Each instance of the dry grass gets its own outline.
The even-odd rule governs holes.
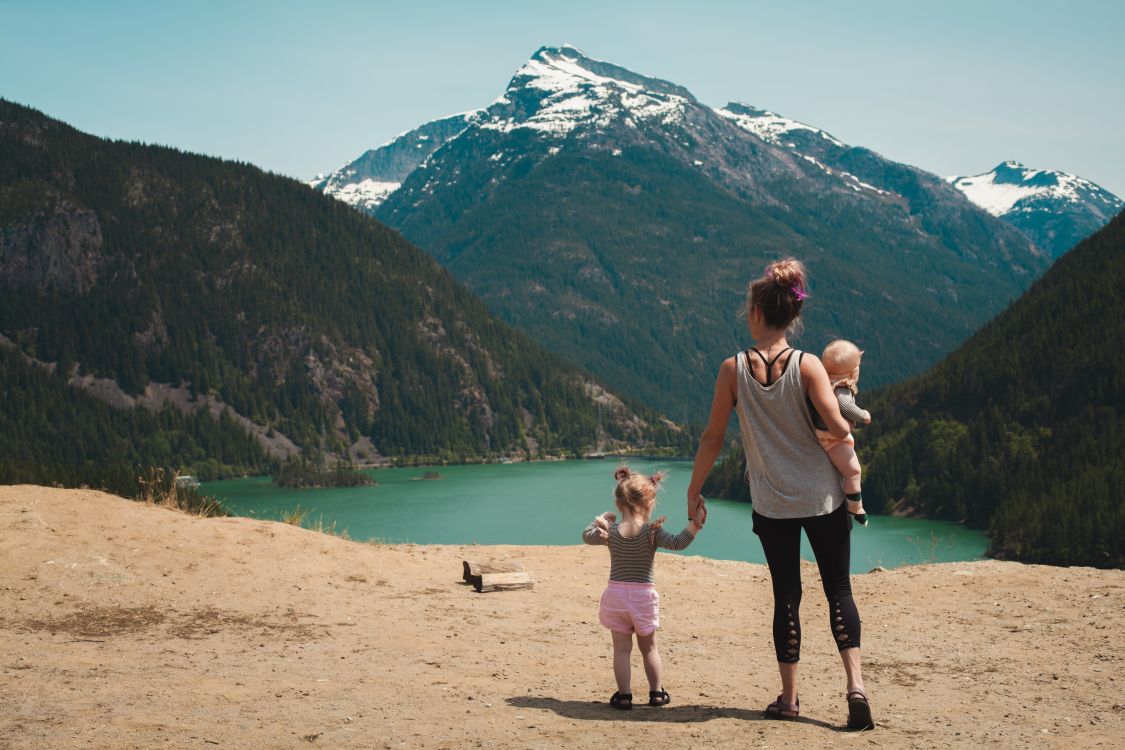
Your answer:
[[[216,497],[200,495],[195,488],[186,486],[181,482],[182,470],[167,471],[159,466],[147,470],[146,474],[137,478],[140,491],[137,499],[142,502],[202,517],[213,517],[229,515]]]
[[[310,510],[301,508],[299,502],[292,510],[282,513],[280,520],[284,523],[295,526],[302,526],[305,520],[310,515]]]

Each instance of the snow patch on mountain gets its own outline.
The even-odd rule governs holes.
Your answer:
[[[320,175],[306,183],[311,187],[321,191],[359,209],[370,212],[401,186],[402,181],[416,168],[424,167],[427,159],[444,144],[463,132],[484,115],[484,110],[471,110],[435,120],[400,134],[327,175]]]
[[[1090,181],[1071,174],[1055,170],[1033,169],[1015,161],[1006,161],[989,172],[971,176],[952,176],[945,179],[963,192],[969,200],[995,216],[1003,216],[1011,212],[1036,210],[1028,199],[1048,198],[1065,203],[1080,203],[1095,196],[1119,208],[1122,201]]]
[[[574,47],[542,48],[515,73],[505,93],[492,107],[493,116],[479,127],[507,133],[518,129],[529,129],[556,136],[564,136],[581,127],[606,127],[619,118],[635,126],[636,121],[656,120],[670,124],[681,118],[685,108],[695,102],[685,90],[681,95],[668,90],[677,88],[673,84],[632,74],[611,64],[589,58]],[[535,95],[537,100],[527,113],[512,105],[525,100],[529,93]]]
[[[719,115],[731,120],[744,129],[753,133],[763,140],[774,145],[792,148],[795,144],[787,140],[786,136],[795,131],[807,131],[818,135],[837,147],[847,147],[844,143],[822,130],[795,120],[783,117],[773,112],[741,103],[733,103],[715,110]]]

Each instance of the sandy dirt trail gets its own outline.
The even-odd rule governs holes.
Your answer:
[[[609,566],[605,548],[571,547],[386,546],[354,542],[276,523],[247,519],[202,519],[96,492],[0,486],[0,748],[637,748],[747,747],[752,748],[1125,747],[1125,572],[987,562],[922,566],[856,576],[853,584],[863,620],[865,674],[878,727],[874,732],[844,733],[844,683],[814,565],[806,565],[800,722],[766,721],[760,709],[779,692],[769,640],[770,592],[767,571],[758,565],[661,554],[656,565],[662,606],[661,646],[671,706],[618,712],[605,703],[613,689],[609,634],[597,623],[597,604]],[[478,594],[460,580],[464,559],[520,559],[538,582],[531,591]],[[635,654],[635,693],[648,690]]]

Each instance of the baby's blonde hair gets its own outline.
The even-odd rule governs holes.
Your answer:
[[[633,471],[626,466],[621,466],[616,471],[614,476],[618,483],[615,490],[616,503],[623,512],[628,509],[636,516],[646,517],[650,515],[656,499],[656,491],[667,473],[659,472],[649,477]]]
[[[822,360],[826,370],[833,381],[848,377],[860,364],[863,352],[852,342],[844,340],[834,340],[827,345],[822,354]]]

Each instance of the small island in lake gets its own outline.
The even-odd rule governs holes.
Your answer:
[[[333,488],[377,485],[376,481],[372,478],[356,471],[354,466],[342,463],[329,467],[321,463],[302,460],[298,460],[282,464],[273,474],[273,483],[280,487],[293,488]]]

